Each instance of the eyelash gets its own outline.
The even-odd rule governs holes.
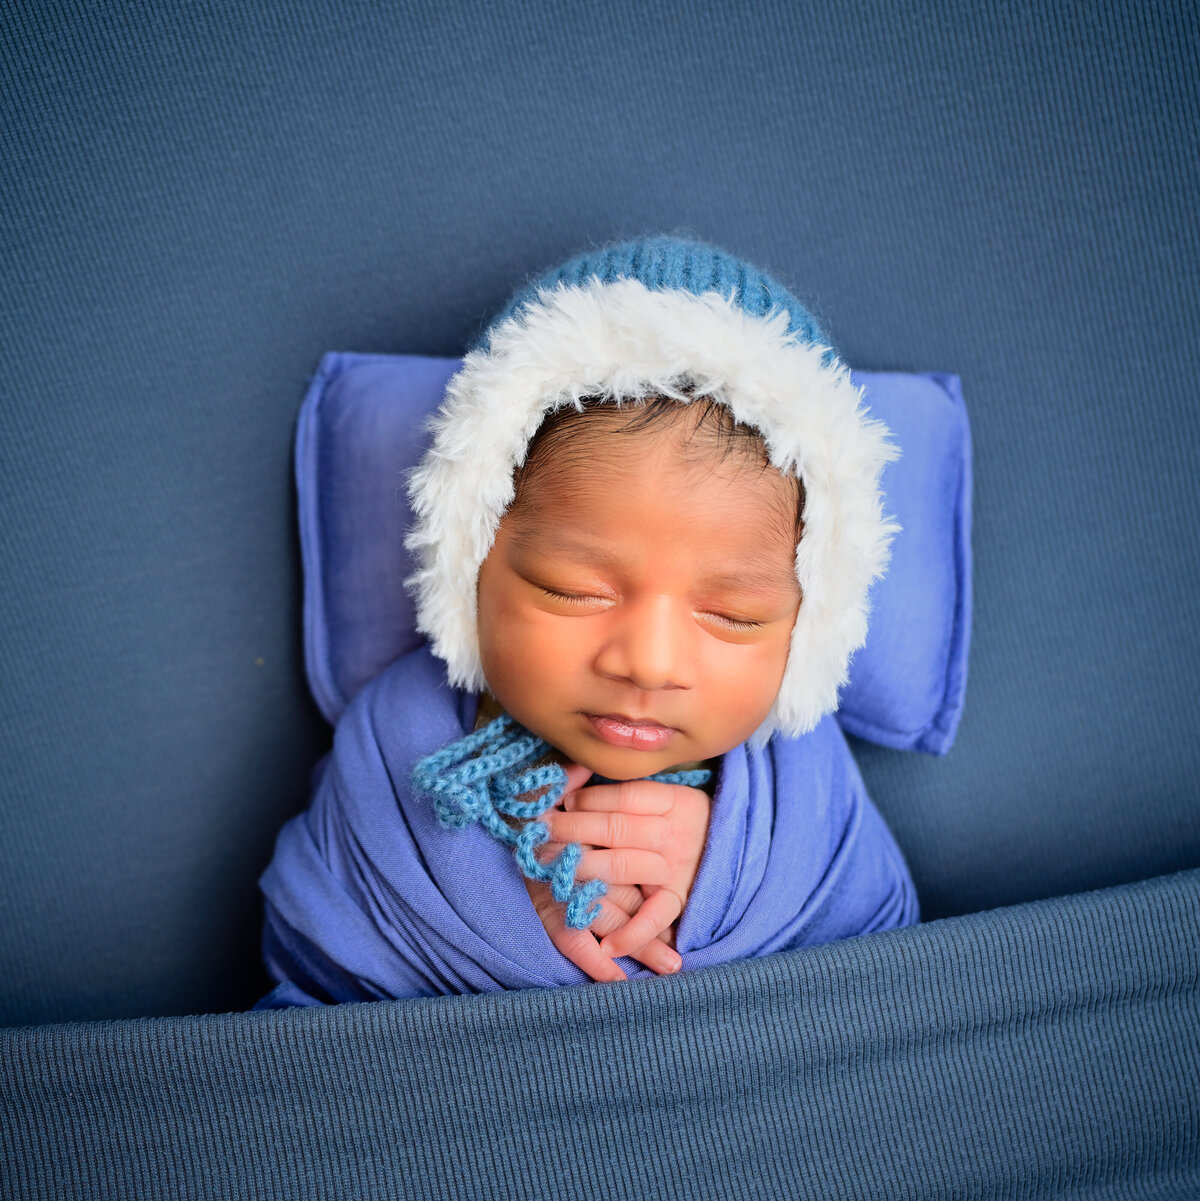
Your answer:
[[[541,586],[541,591],[548,596],[554,599],[571,603],[585,603],[592,598],[588,596],[582,596],[564,593],[548,588]]]
[[[753,621],[731,618],[719,614],[710,613],[706,615],[720,624],[735,630],[752,630],[762,628],[764,623],[760,621]]]
[[[727,628],[738,630],[752,630],[762,628],[764,623],[760,621],[752,621],[732,618],[719,614],[709,612],[706,616]],[[593,598],[589,596],[582,596],[564,593],[540,585],[542,593],[554,599],[569,603],[585,604]]]

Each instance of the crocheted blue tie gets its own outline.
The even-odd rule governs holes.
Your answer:
[[[431,797],[439,823],[447,828],[462,829],[478,821],[491,836],[515,850],[515,858],[527,878],[550,883],[555,900],[566,905],[566,925],[585,930],[600,911],[599,898],[607,893],[607,884],[599,879],[576,885],[575,871],[582,854],[582,844],[570,842],[552,863],[544,865],[536,859],[534,851],[551,837],[546,824],[529,820],[517,831],[504,822],[502,814],[522,819],[536,819],[560,801],[568,779],[564,767],[553,763],[538,767],[533,765],[552,750],[551,746],[503,713],[490,723],[417,762],[412,772],[414,787]],[[701,788],[712,776],[707,769],[675,772],[660,772],[646,778],[655,781]],[[533,800],[523,801],[517,798],[546,789]]]

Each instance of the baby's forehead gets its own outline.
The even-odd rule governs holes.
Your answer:
[[[737,422],[726,404],[707,396],[685,403],[669,397],[651,397],[635,402],[585,401],[581,410],[567,405],[548,413],[527,447],[523,462],[514,473],[514,504],[519,504],[531,493],[560,491],[565,482],[576,489],[585,481],[597,486],[614,472],[635,464],[645,471],[665,471],[702,480],[715,475],[728,482],[752,476],[760,486],[743,491],[742,504],[774,506],[781,501],[789,512],[802,509],[803,489],[797,477],[773,467],[763,436],[753,427]]]
[[[584,542],[619,536],[632,527],[646,526],[686,540],[707,536],[723,541],[727,531],[735,531],[745,550],[789,562],[802,533],[803,490],[795,476],[785,476],[767,461],[762,444],[720,437],[711,430],[692,438],[693,429],[658,420],[634,429],[620,425],[621,415],[607,415],[604,426],[562,426],[551,441],[542,441],[517,482],[514,499],[503,520],[519,546],[549,553],[572,538]]]

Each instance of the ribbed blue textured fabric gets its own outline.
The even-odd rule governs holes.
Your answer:
[[[257,880],[280,824],[305,804],[308,770],[329,743],[303,681],[290,438],[307,377],[327,348],[457,355],[517,284],[580,249],[656,230],[691,233],[760,265],[793,289],[853,366],[961,374],[975,438],[975,621],[968,701],[954,750],[944,761],[855,746],[870,790],[910,863],[926,917],[967,912],[1200,866],[1198,651],[1200,355],[1200,59],[1194,5],[918,5],[536,0],[514,6],[313,1],[299,6],[119,5],[51,1],[7,4],[0,26],[1,280],[0,609],[0,1023],[227,1010],[248,1005],[269,986],[259,966]]]
[[[642,983],[226,1016],[67,1025],[0,1032],[0,1165],[6,1198],[230,1198],[559,1198],[804,1199],[1073,1198],[1191,1201],[1200,1194],[1200,991],[1200,871],[1144,883],[947,920]],[[573,1086],[555,1077],[565,1054],[578,1064]]]

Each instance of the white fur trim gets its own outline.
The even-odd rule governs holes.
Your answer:
[[[649,289],[634,278],[541,290],[537,301],[495,326],[486,347],[468,354],[431,423],[434,443],[408,482],[416,522],[406,542],[420,566],[406,582],[416,598],[418,627],[447,666],[450,683],[473,690],[484,688],[476,628],[476,579],[513,494],[513,476],[547,411],[599,394],[630,400],[661,393],[686,401],[681,384],[728,405],[736,420],[760,430],[775,468],[801,476],[805,486],[804,534],[796,550],[796,575],[803,595],[779,696],[755,740],[760,742],[776,730],[791,735],[806,733],[835,708],[851,655],[866,640],[869,585],[886,570],[892,535],[901,527],[883,516],[879,477],[885,465],[899,454],[882,422],[869,417],[843,363],[824,361],[827,347],[797,341],[782,310],[761,318],[742,311],[732,295]]]

